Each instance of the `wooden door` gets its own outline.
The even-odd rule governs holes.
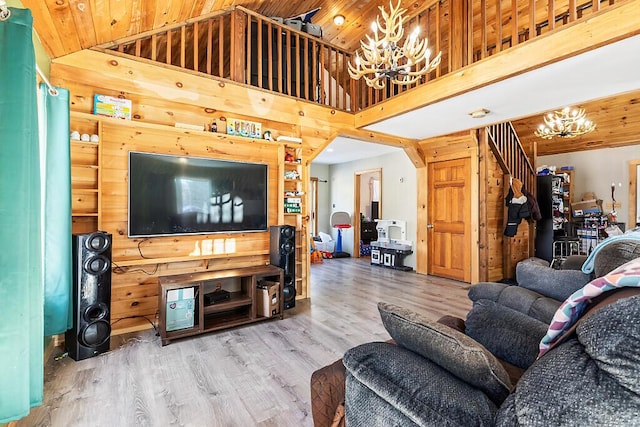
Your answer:
[[[443,277],[469,282],[471,278],[471,200],[471,170],[469,158],[430,163],[428,171],[428,257],[427,268],[428,274]]]

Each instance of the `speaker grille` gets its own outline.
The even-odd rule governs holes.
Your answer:
[[[283,225],[281,226],[272,226],[270,229],[270,258],[271,264],[278,266],[284,270],[283,300],[285,309],[293,308],[295,304],[296,287],[295,289],[296,269],[295,255],[296,249],[295,235],[296,231],[294,226]]]

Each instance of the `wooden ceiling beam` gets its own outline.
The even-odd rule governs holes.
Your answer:
[[[418,141],[415,140],[362,129],[348,128],[341,128],[336,134],[334,138],[340,136],[367,142],[385,145],[403,149],[416,168],[420,168],[426,166],[424,153]]]

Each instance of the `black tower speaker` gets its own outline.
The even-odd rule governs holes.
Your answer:
[[[296,276],[295,255],[295,227],[286,225],[280,226],[270,226],[270,263],[283,269],[284,273],[283,297],[284,309],[289,309],[295,307],[295,298],[296,294],[295,283]]]
[[[65,333],[65,346],[70,357],[77,361],[85,359],[108,351],[110,344],[110,331],[111,259],[111,234],[98,231],[91,233],[73,235],[72,259],[73,277],[73,327]]]

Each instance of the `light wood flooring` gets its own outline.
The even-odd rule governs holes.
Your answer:
[[[389,338],[379,319],[376,303],[383,301],[405,306],[434,319],[448,313],[464,318],[471,305],[466,295],[468,284],[369,265],[368,259],[327,259],[321,264],[314,264],[311,269],[311,300],[298,301],[295,308],[285,312],[285,320],[273,320],[215,333],[173,341],[167,346],[161,347],[160,340],[153,330],[112,337],[110,352],[79,362],[66,358],[48,361],[45,368],[44,403],[19,422],[17,426],[113,426],[117,427],[140,426],[278,426],[312,426],[309,381],[313,371],[341,357],[346,350],[361,343]]]

